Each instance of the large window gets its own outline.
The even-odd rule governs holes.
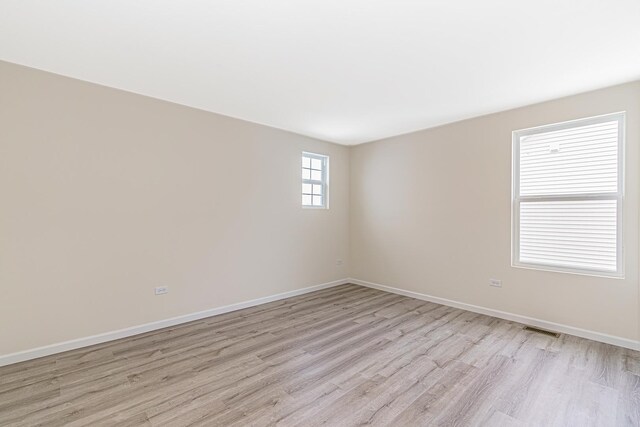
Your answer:
[[[513,265],[578,273],[622,276],[622,229],[624,112],[513,132]]]
[[[302,157],[302,206],[313,208],[328,208],[328,157],[326,156],[307,152],[303,152]]]

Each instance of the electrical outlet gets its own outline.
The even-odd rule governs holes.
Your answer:
[[[159,287],[155,287],[155,295],[160,295],[165,294],[169,292],[169,290],[168,286],[157,286]]]
[[[337,261],[336,259],[336,265],[339,266],[343,265],[343,261],[342,259],[338,259]]]
[[[500,287],[501,289],[502,285],[501,280],[495,279],[489,279],[489,285],[495,287]]]

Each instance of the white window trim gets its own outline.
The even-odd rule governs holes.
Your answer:
[[[625,139],[625,112],[614,113],[518,130],[512,133],[512,236],[511,267],[566,273],[613,278],[624,278],[624,249],[623,226],[624,179]],[[520,176],[519,172],[520,154],[520,138],[534,134],[567,129],[577,126],[595,124],[614,120],[618,122],[618,193],[592,193],[573,195],[520,196],[519,192]],[[610,272],[599,270],[572,268],[533,263],[524,263],[519,261],[519,249],[520,205],[521,201],[572,201],[575,200],[617,200],[616,272]]]
[[[321,181],[308,179],[302,179],[302,184],[322,185],[323,205],[321,206],[305,205],[301,204],[303,209],[329,209],[329,156],[310,152],[303,151],[301,158],[301,170],[302,168],[302,157],[306,157],[319,160],[322,162],[322,177]]]

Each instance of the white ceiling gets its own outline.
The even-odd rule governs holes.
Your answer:
[[[0,0],[0,59],[162,99],[343,144],[360,143],[640,78],[640,0],[425,0],[94,0]]]

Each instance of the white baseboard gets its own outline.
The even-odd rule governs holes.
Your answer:
[[[349,283],[357,284],[363,286],[414,298],[469,311],[516,322],[560,333],[562,333],[635,350],[640,350],[640,342],[625,338],[556,323],[511,313],[465,303],[392,287],[353,278],[349,278]]]
[[[89,346],[136,335],[200,319],[230,312],[316,291],[348,283],[348,278],[334,281],[260,298],[189,314],[104,333],[53,344],[36,348],[0,356],[0,366],[3,366]]]
[[[185,323],[258,305],[304,294],[344,284],[350,283],[427,301],[520,323],[618,346],[635,350],[640,350],[640,342],[629,339],[596,332],[561,324],[492,309],[428,295],[352,278],[330,282],[295,290],[260,298],[189,314],[87,337],[76,339],[0,356],[0,367],[63,352],[106,342]]]

